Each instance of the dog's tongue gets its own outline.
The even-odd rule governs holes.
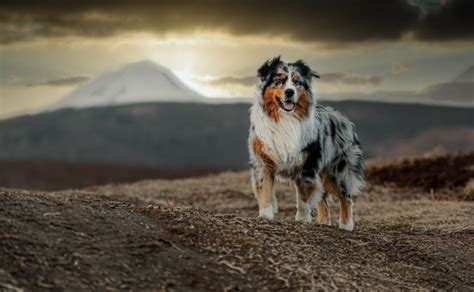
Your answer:
[[[284,109],[290,111],[288,110],[292,110],[294,106],[295,105],[291,102],[285,101],[284,104]]]

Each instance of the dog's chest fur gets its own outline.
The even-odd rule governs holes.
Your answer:
[[[291,115],[283,115],[280,120],[276,122],[270,118],[262,111],[256,103],[251,109],[251,122],[253,135],[263,143],[265,152],[272,160],[275,163],[276,173],[280,178],[291,178],[299,172],[306,159],[307,154],[302,150],[316,138],[317,130],[316,132],[315,121],[313,112],[310,112],[307,118],[301,120]]]

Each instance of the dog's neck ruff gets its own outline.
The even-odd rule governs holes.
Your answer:
[[[275,162],[277,171],[282,172],[290,172],[304,163],[304,158],[301,152],[306,146],[317,138],[317,130],[315,110],[315,105],[311,103],[308,107],[308,114],[305,118],[300,118],[290,113],[282,112],[278,121],[276,121],[266,113],[261,104],[257,101],[251,106],[250,115],[251,123],[254,128],[254,133],[262,142],[269,157]]]

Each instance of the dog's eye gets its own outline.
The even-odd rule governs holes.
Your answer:
[[[277,79],[273,82],[275,87],[276,85],[277,87],[282,85],[282,81],[279,79]]]
[[[303,84],[301,80],[300,82],[299,78],[298,80],[294,80],[293,82],[294,84],[299,86]]]

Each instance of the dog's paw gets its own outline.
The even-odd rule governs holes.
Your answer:
[[[326,218],[324,219],[318,218],[317,221],[318,224],[323,225],[331,226],[332,224],[331,220],[330,218]]]
[[[274,217],[274,210],[272,205],[270,205],[265,208],[259,210],[259,215],[258,217],[260,218],[272,220]]]
[[[304,214],[301,212],[297,212],[295,216],[295,220],[297,221],[306,222],[312,222],[312,218],[311,214]]]
[[[349,231],[353,231],[354,227],[354,222],[352,218],[346,223],[343,223],[342,220],[339,220],[339,228],[342,229]]]

